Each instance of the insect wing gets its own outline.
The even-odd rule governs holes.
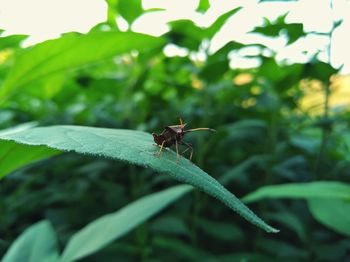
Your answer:
[[[165,127],[165,129],[169,130],[171,132],[177,133],[175,134],[182,133],[184,129],[184,128],[186,125],[186,123],[182,125],[174,125]]]

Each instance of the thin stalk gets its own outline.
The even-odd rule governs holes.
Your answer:
[[[320,172],[322,163],[324,162],[325,156],[327,152],[327,149],[328,141],[331,131],[329,124],[329,112],[330,106],[329,104],[331,92],[330,87],[330,80],[328,80],[324,85],[324,111],[323,116],[322,135],[320,147],[317,158],[314,170],[315,175]],[[336,29],[336,23],[337,22],[333,21],[332,29],[330,31],[328,35],[329,35],[329,43],[327,48],[328,56],[328,62],[331,66],[332,48],[332,42],[334,30]],[[330,8],[333,12],[333,2],[334,1],[330,0]],[[324,172],[322,172],[319,178],[322,179],[324,178]]]

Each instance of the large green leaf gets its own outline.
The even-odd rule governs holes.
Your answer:
[[[319,181],[320,182],[304,183],[295,183],[263,187],[254,192],[249,194],[243,198],[243,202],[253,202],[265,198],[292,198],[297,199],[302,198],[308,200],[310,210],[314,217],[321,223],[340,233],[350,236],[350,185],[341,182]]]
[[[337,199],[350,200],[350,185],[343,183],[339,182],[323,181],[307,183],[294,183],[278,185],[262,187],[256,191],[249,194],[242,199],[244,202],[248,203],[256,201],[265,198],[301,198],[308,199],[312,198],[333,199]]]
[[[325,199],[317,198],[308,200],[308,204],[311,212],[315,218],[317,220],[321,223],[330,228],[331,228],[339,233],[344,234],[350,237],[350,201],[347,201],[335,199]]]
[[[33,225],[24,231],[14,242],[3,258],[2,262],[49,262],[58,260],[58,249],[56,235],[51,225],[48,221],[42,221]]]
[[[45,145],[52,148],[65,151],[74,151],[79,153],[96,155],[126,161],[135,164],[151,168],[159,172],[167,173],[175,179],[182,182],[190,184],[196,187],[218,199],[252,223],[269,232],[275,232],[279,231],[268,225],[258,217],[231,193],[226,189],[217,181],[185,158],[181,158],[180,164],[176,163],[176,154],[170,150],[165,150],[159,158],[154,156],[158,149],[154,144],[152,136],[145,132],[130,130],[98,128],[77,126],[52,126],[48,127],[35,128],[11,134],[0,136],[0,139],[13,141],[19,143],[29,145],[28,150],[31,150],[30,146],[40,146]]]
[[[9,173],[16,169],[25,165],[60,153],[60,151],[44,146],[40,146],[34,147],[29,150],[27,145],[13,143],[13,142],[1,140],[0,143],[0,179]]]
[[[52,74],[60,71],[73,69],[93,63],[116,55],[134,50],[143,51],[157,47],[163,43],[162,39],[136,33],[128,32],[123,32],[93,32],[85,35],[75,34],[69,34],[54,40],[50,40],[27,49],[20,53],[15,59],[15,63],[0,90],[0,102],[16,91],[22,86]]]
[[[0,179],[14,170],[33,162],[61,153],[62,152],[45,146],[40,146],[34,147],[29,150],[27,145],[19,144],[4,140],[0,140]],[[38,124],[34,122],[28,122],[9,129],[5,129],[0,131],[0,137],[8,134],[23,131],[33,127]]]
[[[94,221],[73,235],[63,253],[61,260],[66,262],[80,259],[99,250],[114,240],[124,235],[132,229],[143,222],[192,189],[192,187],[187,185],[179,185],[163,191],[146,196],[130,204],[118,211],[104,216]]]

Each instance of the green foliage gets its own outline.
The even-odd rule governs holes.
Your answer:
[[[94,32],[85,35],[69,34],[58,39],[47,41],[32,48],[28,48],[25,52],[20,53],[16,59],[16,61],[4,83],[0,91],[0,102],[18,90],[19,88],[32,82],[49,76],[54,73],[63,72],[101,61],[119,54],[131,51],[136,49],[140,51],[152,48],[159,47],[162,43],[161,39],[153,38],[149,36],[134,33],[104,32]]]
[[[129,23],[130,24],[138,17],[142,14],[143,11],[142,6],[142,2],[143,1],[139,0],[119,1],[121,0],[118,1],[117,9]]]
[[[8,140],[13,141],[30,146],[40,146],[42,152],[42,144],[51,148],[66,151],[73,151],[84,154],[89,154],[127,161],[133,164],[149,167],[159,172],[164,172],[169,174],[177,180],[190,184],[200,189],[218,199],[252,223],[260,227],[268,232],[279,232],[266,224],[244,205],[232,194],[223,187],[213,178],[186,159],[181,158],[181,166],[176,161],[176,154],[172,151],[168,152],[164,152],[160,159],[153,155],[158,152],[158,147],[154,147],[152,135],[140,131],[96,128],[90,127],[68,126],[53,126],[49,127],[34,128],[20,132],[12,133],[0,137],[9,147]],[[49,151],[49,156],[53,153]],[[9,161],[14,161],[14,159],[9,159]]]
[[[209,0],[200,0],[199,3],[197,10],[197,11],[201,12],[205,12],[209,9],[210,5]]]
[[[12,36],[8,36],[2,37],[0,35],[0,50],[3,50],[7,48],[12,48],[16,46],[19,46],[20,43],[28,37],[24,35],[10,35]],[[0,29],[0,33],[1,35],[1,31]]]
[[[0,167],[0,178],[1,178],[18,168],[39,160],[55,155],[59,153],[57,150],[50,149],[44,146],[40,146],[33,148],[32,147],[29,151],[27,146],[20,144],[15,144],[11,142],[7,141],[1,141],[0,156],[1,160]],[[20,158],[17,156],[21,156]]]
[[[229,19],[242,9],[225,10],[209,28],[202,28],[189,20],[171,21],[169,32],[159,38],[131,32],[119,32],[115,18],[124,17],[130,25],[143,13],[158,9],[142,10],[141,1],[108,0],[107,21],[97,25],[87,34],[70,33],[49,41],[25,48],[20,46],[26,36],[0,36],[0,157],[0,257],[17,261],[59,260],[58,242],[67,260],[102,261],[271,261],[347,261],[349,252],[349,219],[350,121],[349,100],[343,92],[347,79],[326,61],[319,61],[323,51],[305,62],[280,61],[275,51],[260,43],[242,43],[238,40],[227,42],[213,54],[209,52],[213,46],[211,41]],[[164,149],[160,157],[153,156],[158,149],[152,142],[151,132],[160,133],[165,126],[178,123],[179,116],[187,122],[187,128],[208,127],[218,130],[215,134],[200,132],[187,133],[183,139],[194,146],[193,165],[183,156],[177,165],[174,149]],[[301,24],[288,23],[285,14],[273,21],[266,19],[263,25],[257,25],[253,33],[272,38],[282,38],[291,47],[307,34]],[[281,231],[277,234],[267,234],[236,215],[231,208],[265,230],[274,230],[258,218],[230,192],[250,203],[252,209]],[[210,15],[212,1],[198,1],[198,16]],[[252,59],[260,63],[259,67],[243,69],[234,57]],[[186,51],[179,56],[162,51],[172,43]],[[332,34],[342,21],[333,21],[332,32],[318,33],[332,42]],[[176,185],[177,181],[192,185]]]
[[[335,230],[340,233],[350,236],[350,219],[349,215],[350,209],[350,187],[348,184],[337,182],[332,182],[321,181],[309,183],[299,184],[297,183],[263,187],[258,189],[256,192],[251,193],[243,198],[243,201],[247,203],[260,200],[264,198],[272,198],[276,199],[283,198],[300,198],[308,200],[308,205],[313,216],[321,223]],[[299,228],[299,234],[301,232]]]
[[[286,24],[285,19],[288,14],[288,13],[279,17],[274,21],[272,22],[265,18],[264,20],[264,24],[260,27],[256,27],[252,32],[263,34],[263,35],[272,37],[276,37],[280,36],[281,33],[286,35],[287,39],[288,39],[287,43],[288,45],[293,43],[299,39],[300,38],[306,35],[303,29],[303,24],[301,23],[287,23]]]
[[[75,261],[99,250],[114,240],[124,235],[129,231],[170,204],[183,195],[190,191],[193,187],[186,185],[180,185],[142,198],[116,212],[104,216],[91,223],[72,236],[60,258],[58,254],[57,242],[55,233],[51,225],[48,221],[43,221],[33,225],[24,232],[18,238],[13,244],[2,260],[6,262],[15,261],[63,261]]]
[[[259,200],[263,198],[307,198],[305,199],[314,198],[339,199],[346,200],[350,200],[350,186],[344,183],[337,182],[333,182],[319,181],[320,182],[306,183],[300,184],[298,183],[269,186],[259,188],[256,192],[253,192],[243,198],[244,202],[248,203]]]
[[[234,9],[227,12],[221,16],[211,25],[207,28],[201,28],[195,25],[194,21],[186,20],[174,21],[169,23],[171,30],[167,35],[170,40],[170,42],[180,46],[185,47],[191,50],[197,50],[204,39],[212,39],[213,37],[218,31],[226,22],[230,17],[239,11],[242,8],[240,7]]]
[[[2,260],[4,262],[14,262],[21,261],[25,262],[52,261],[58,261],[58,249],[56,235],[50,223],[46,221],[42,221],[35,224],[30,227],[23,232],[15,241]]]
[[[311,212],[315,218],[317,220],[321,223],[340,233],[340,234],[344,234],[350,237],[350,219],[349,215],[350,209],[350,201],[334,199],[322,199],[318,198],[316,199],[308,199],[308,205]]]
[[[192,187],[184,185],[180,185],[142,198],[114,213],[106,215],[92,222],[75,234],[71,238],[63,252],[61,261],[73,261],[84,257],[92,253],[97,251],[114,240],[124,235],[129,231],[137,226],[181,196],[190,191]]]

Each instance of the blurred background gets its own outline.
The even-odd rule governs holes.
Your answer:
[[[0,130],[26,123],[30,125],[79,125],[140,130],[160,133],[166,125],[177,124],[180,117],[191,127],[211,127],[218,131],[215,135],[206,133],[189,134],[187,140],[194,145],[193,162],[214,177],[240,198],[267,185],[322,181],[337,181],[350,184],[350,106],[349,43],[350,1],[280,1],[127,1],[115,0],[83,3],[30,1],[21,4],[23,8],[14,7],[15,1],[1,0],[0,26],[4,30],[0,36],[0,91]],[[279,234],[267,234],[247,222],[220,203],[199,191],[193,191],[130,233],[82,261],[278,261],[350,261],[350,203],[324,200],[317,206],[311,204],[312,199],[292,197],[260,200],[249,205],[260,217],[281,230]],[[177,184],[168,175],[156,176],[151,170],[116,161],[68,153],[22,167],[0,180],[0,257],[4,254],[12,242],[25,228],[44,218],[51,221],[63,246],[74,232],[100,216],[115,211],[140,197]],[[21,56],[47,39],[70,37],[108,31],[131,31],[150,34],[163,39],[163,44],[140,50],[136,49],[77,67],[73,66],[27,83],[5,95],[3,83]],[[332,214],[335,219],[325,218],[325,214]],[[115,45],[129,45],[118,41]],[[28,20],[18,19],[27,16]]]

